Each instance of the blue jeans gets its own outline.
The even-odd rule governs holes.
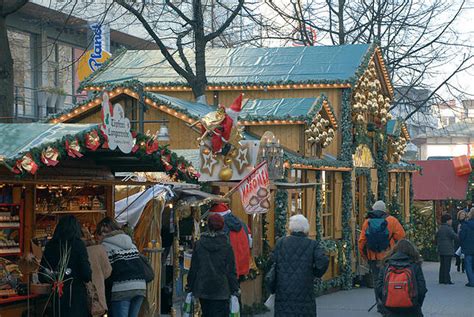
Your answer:
[[[465,260],[464,258],[465,264],[465,268],[468,279],[468,283],[472,286],[474,286],[474,255],[465,255]]]
[[[135,296],[131,300],[117,301],[112,301],[110,309],[112,317],[138,317],[140,310],[144,297],[142,296]]]

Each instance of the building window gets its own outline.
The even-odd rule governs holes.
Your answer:
[[[14,81],[14,114],[19,116],[32,117],[34,116],[32,80],[32,61],[31,36],[26,33],[9,30],[7,31],[10,48],[14,64],[13,71]]]
[[[289,217],[298,214],[303,214],[305,217],[309,216],[303,212],[303,195],[304,191],[300,188],[288,189],[289,200],[288,198]],[[303,175],[302,170],[298,170],[292,169],[289,176],[288,181],[290,183],[301,183]]]
[[[73,56],[73,49],[71,46],[51,40],[48,40],[47,54],[48,74],[47,72],[48,83],[48,87],[60,89],[66,96],[64,103],[64,105],[72,105],[74,101],[72,97],[74,90],[74,69],[73,65],[74,61]],[[61,109],[54,109],[57,111]]]
[[[334,238],[334,185],[335,181],[333,172],[322,171],[321,183],[322,193],[322,211],[321,218],[322,222],[323,238],[325,239]]]

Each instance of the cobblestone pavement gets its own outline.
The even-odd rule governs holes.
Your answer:
[[[434,262],[427,262],[423,264],[423,269],[427,283],[428,292],[423,307],[423,312],[425,317],[469,317],[474,316],[474,288],[469,288],[465,286],[467,279],[465,274],[456,272],[456,267],[452,265],[451,275],[454,285],[442,285],[438,284],[438,272],[439,264]],[[362,288],[358,288],[347,291],[341,291],[317,298],[318,317],[359,317],[382,316],[374,309],[370,313],[366,310],[374,304],[374,296],[373,289]],[[261,317],[272,317],[273,313],[268,313],[263,315],[258,315]]]

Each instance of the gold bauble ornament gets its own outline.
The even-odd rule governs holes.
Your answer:
[[[211,151],[207,148],[206,148],[204,149],[203,150],[203,154],[208,155],[210,152]]]
[[[227,181],[231,179],[232,177],[233,172],[232,169],[226,166],[221,169],[219,173],[219,178],[224,181]]]

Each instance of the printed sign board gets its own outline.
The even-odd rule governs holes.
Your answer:
[[[266,213],[270,207],[270,190],[269,186],[270,184],[268,172],[268,166],[266,160],[257,166],[247,177],[242,180],[238,186],[242,204],[244,209],[247,214],[257,214]]]
[[[105,25],[98,23],[91,23],[89,26],[92,34],[91,39],[91,45],[89,50],[85,52],[83,56],[79,59],[77,71],[78,79],[82,81],[95,71],[101,67],[105,61],[109,59],[112,55],[109,53],[110,47],[110,34],[109,27]]]
[[[130,131],[131,127],[129,119],[125,117],[124,111],[121,105],[117,103],[112,107],[112,105],[109,101],[108,93],[104,91],[102,106],[102,130],[108,139],[108,145],[110,150],[114,150],[118,147],[122,152],[127,154],[130,153],[134,145],[132,135]]]

